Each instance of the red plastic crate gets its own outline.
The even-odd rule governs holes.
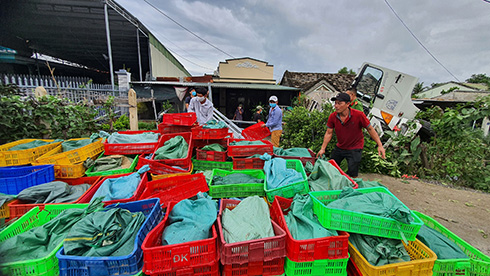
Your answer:
[[[242,146],[230,145],[232,142],[247,141],[249,141],[245,139],[229,139],[228,142],[228,156],[237,157],[248,157],[257,154],[262,154],[267,153],[271,155],[273,154],[273,146],[271,142],[266,140],[260,140],[265,144],[263,145],[246,145]]]
[[[190,172],[191,168],[191,166],[183,168],[184,170],[172,167],[173,166],[163,164],[155,160],[148,159],[144,158],[148,155],[144,154],[139,156],[138,162],[136,166],[136,170],[138,170],[139,169],[145,165],[149,165],[150,169],[149,171],[150,173],[159,175],[164,174],[173,174]]]
[[[124,199],[120,199],[107,201],[103,201],[105,207],[106,206],[111,204],[120,203],[125,203],[135,201],[140,197],[147,185],[148,179],[146,171],[145,173],[141,175],[141,180],[132,197]],[[106,179],[113,178],[117,178],[129,175],[133,173],[126,173],[128,174],[113,175],[104,177],[98,182],[86,193],[81,197],[77,203],[89,203],[94,195],[101,185]]]
[[[347,275],[350,276],[363,276],[363,275],[360,271],[356,264],[351,260],[353,259],[349,259],[347,266]]]
[[[214,129],[206,129],[200,126],[192,128],[192,139],[221,139],[225,138],[230,134],[228,133],[229,129],[228,128]]]
[[[187,132],[191,132],[191,130],[192,126],[191,126],[171,125],[163,123],[162,123],[158,125],[158,131],[163,134],[178,133]]]
[[[193,137],[191,133],[187,132],[188,133],[181,133],[163,134],[160,138],[157,146],[153,152],[153,155],[151,159],[152,161],[156,161],[163,164],[170,166],[178,166],[182,168],[186,168],[190,166],[191,162],[192,152],[193,143],[192,145],[192,137]],[[161,147],[165,144],[164,143],[172,138],[176,137],[177,136],[182,136],[184,139],[188,144],[188,152],[187,157],[178,159],[154,159],[155,157],[154,153]]]
[[[147,182],[146,188],[140,196],[138,200],[156,197],[160,199],[161,204],[165,204],[171,201],[180,201],[194,196],[201,192],[205,192],[210,191],[203,173],[197,174],[176,176]]]
[[[285,159],[295,159],[300,160],[304,167],[305,166],[307,162],[311,162],[312,165],[314,165],[316,160],[316,154],[310,149],[308,149],[308,151],[311,156],[312,157],[305,157],[287,156],[274,155],[272,156],[277,157]]]
[[[105,155],[112,155],[116,154],[129,155],[138,154],[153,153],[158,143],[159,142],[151,143],[109,143],[105,139],[104,144]],[[139,134],[149,132],[160,133],[156,130],[147,130],[145,131],[120,131],[117,133],[124,134]]]
[[[163,114],[162,123],[166,124],[184,126],[191,126],[196,122],[197,118],[196,113],[192,112],[188,112],[186,113],[169,113]]]
[[[259,275],[266,276],[279,275],[284,274],[284,266],[285,258],[277,258],[270,261],[262,262],[254,262],[242,264],[235,264],[223,265],[223,276],[234,276]]]
[[[72,202],[62,203],[47,203],[49,204],[42,203],[34,204],[30,203],[26,203],[26,201],[16,199],[10,202],[9,206],[10,210],[10,218],[20,217],[36,206],[39,207],[40,211],[44,209],[46,205],[54,205],[69,204],[78,203],[84,195],[90,192],[95,186],[94,184],[98,183],[102,177],[98,176],[91,177],[83,177],[75,179],[55,179],[55,181],[62,181],[67,183],[70,185],[78,185],[86,183],[91,185],[80,198]]]
[[[328,160],[328,162],[334,166],[334,167],[338,169],[340,173],[346,177],[352,184],[353,189],[357,189],[358,188],[358,184],[348,175],[345,173],[333,159]]]
[[[199,160],[214,161],[225,162],[227,158],[227,151],[207,151],[199,149],[196,149],[196,159]]]
[[[220,209],[217,221],[219,234],[220,260],[223,265],[239,264],[243,264],[251,262],[264,262],[271,261],[278,258],[283,258],[286,256],[285,243],[286,232],[274,221],[271,221],[275,236],[266,238],[234,243],[226,243],[224,239],[221,218],[224,208],[233,209],[241,202],[238,200],[222,199],[220,203]]]
[[[271,219],[275,221],[286,233],[286,251],[287,256],[291,261],[298,262],[310,262],[322,259],[343,259],[348,258],[348,243],[349,233],[342,231],[338,231],[339,236],[333,236],[321,238],[302,240],[297,240],[293,238],[286,223],[285,216],[289,212],[289,208],[293,200],[277,196],[276,195],[270,210],[271,214]]]
[[[242,131],[242,135],[245,139],[252,140],[258,140],[263,139],[271,135],[271,133],[268,127],[261,127],[266,124],[264,122],[260,122],[246,128]]]
[[[215,261],[204,265],[191,267],[181,268],[175,269],[169,272],[157,273],[153,273],[150,275],[155,276],[219,276],[220,274],[220,268],[219,261]]]
[[[263,169],[265,161],[259,158],[233,158],[233,169],[235,170],[239,170],[258,169]]]
[[[166,213],[164,218],[154,229],[149,232],[142,245],[142,249],[144,254],[144,261],[143,272],[152,275],[155,273],[170,272],[179,268],[191,268],[218,261],[217,233],[215,224],[212,227],[212,236],[207,239],[171,245],[162,245],[162,234],[164,230],[169,224],[168,217],[173,208],[178,202],[173,201],[168,203]]]

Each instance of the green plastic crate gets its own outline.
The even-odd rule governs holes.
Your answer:
[[[414,221],[409,224],[399,222],[391,218],[387,218],[353,211],[339,209],[327,208],[327,205],[337,199],[342,190],[334,190],[332,191],[317,191],[309,193],[313,201],[313,210],[323,227],[330,229],[375,236],[402,240],[404,236],[409,241],[414,241],[418,232],[423,224],[420,218],[411,211]],[[389,190],[384,187],[373,187],[369,188],[355,189],[362,193],[381,192],[389,195],[393,197],[406,207],[403,203],[396,198]]]
[[[269,202],[273,202],[276,195],[286,198],[292,198],[296,194],[307,194],[309,191],[309,187],[306,174],[303,166],[300,160],[292,159],[286,161],[286,167],[289,169],[294,169],[302,175],[303,181],[298,182],[286,185],[278,188],[272,189],[267,189],[267,183],[264,183],[264,188],[267,198]]]
[[[217,169],[228,170],[232,170],[233,166],[233,162],[228,162],[208,161],[202,160],[192,159],[192,162],[194,171],[200,171]]]
[[[242,170],[236,171],[232,170],[230,171],[218,169],[213,169],[212,178],[209,184],[209,195],[214,198],[225,198],[242,197],[255,196],[253,195],[261,196],[265,196],[264,185],[263,183],[249,183],[237,184],[217,185],[213,185],[213,180],[214,176],[226,176],[232,174],[238,173],[242,173],[265,181],[265,175],[263,170]]]
[[[132,162],[130,167],[125,169],[114,170],[108,171],[92,172],[94,166],[92,166],[84,173],[88,176],[107,176],[111,175],[124,174],[133,172],[138,162],[139,156],[140,155],[136,155]],[[97,158],[99,159],[105,156],[104,153],[106,152],[102,152],[102,154]]]
[[[486,276],[490,275],[490,258],[450,231],[437,221],[426,215],[417,211],[413,211],[424,223],[427,226],[437,231],[445,236],[456,244],[471,260],[463,259],[456,259],[436,260],[433,269],[434,276],[456,275],[479,276]]]
[[[54,204],[52,205],[46,205],[44,210],[40,212],[39,207],[35,207],[25,214],[23,216],[0,232],[0,242],[27,231],[31,229],[42,225],[48,222],[62,212],[63,210],[75,208],[85,208],[90,204]],[[59,275],[58,259],[56,257],[56,252],[62,247],[62,243],[51,252],[43,258],[26,261],[13,262],[0,264],[0,275],[7,275],[20,276],[29,275]]]
[[[285,262],[285,274],[289,276],[301,275],[322,276],[347,276],[347,265],[349,258],[339,259],[325,259],[317,260],[310,262],[295,262],[286,257]]]

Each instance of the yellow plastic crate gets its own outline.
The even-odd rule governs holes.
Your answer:
[[[104,147],[102,141],[102,139],[98,139],[97,141],[83,147],[71,150],[63,153],[61,145],[52,150],[35,160],[36,163],[41,164],[67,165],[74,165],[83,162],[88,158],[94,158],[104,151]],[[81,140],[85,138],[78,138],[76,139],[70,139],[73,140]]]
[[[6,202],[0,207],[0,219],[7,218],[11,217],[10,216],[10,209],[8,205],[13,200]]]
[[[53,139],[24,139],[5,144],[0,146],[0,166],[13,166],[24,165],[32,163],[39,157],[53,149],[61,144],[61,142],[57,142],[34,148],[30,149],[21,150],[13,151],[7,151],[12,147],[37,140],[48,142],[53,142]]]
[[[411,261],[407,262],[403,262],[381,266],[375,266],[371,265],[357,249],[349,242],[349,252],[351,260],[356,264],[362,274],[362,275],[377,276],[429,276],[433,275],[433,270],[434,264],[437,258],[436,254],[421,242],[418,240],[413,241],[409,241],[407,246],[404,242],[404,246],[410,256]]]
[[[69,178],[71,179],[83,177],[85,174],[86,169],[83,164],[83,162],[80,163],[72,165],[54,165],[55,177],[56,178]]]

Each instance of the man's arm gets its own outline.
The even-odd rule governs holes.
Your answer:
[[[333,135],[333,129],[331,128],[327,128],[327,130],[324,136],[324,140],[320,150],[317,154],[317,158],[318,157],[322,156],[325,152],[326,148],[328,144],[331,140]]]
[[[276,115],[275,113],[272,119],[270,114],[269,117],[268,121],[267,119],[266,126],[270,128],[271,128],[277,125],[279,125],[280,118],[278,111],[274,110],[273,112],[277,113]]]
[[[372,139],[375,141],[378,146],[378,153],[384,160],[385,158],[385,149],[384,149],[379,137],[377,133],[372,125],[367,126],[367,130]]]

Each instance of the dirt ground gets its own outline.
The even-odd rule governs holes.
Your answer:
[[[471,190],[453,188],[437,184],[433,184],[417,180],[405,180],[377,174],[360,174],[359,177],[365,180],[373,180],[378,181],[385,186],[410,209],[419,211],[435,219],[451,231],[488,256],[490,256],[490,194]]]

